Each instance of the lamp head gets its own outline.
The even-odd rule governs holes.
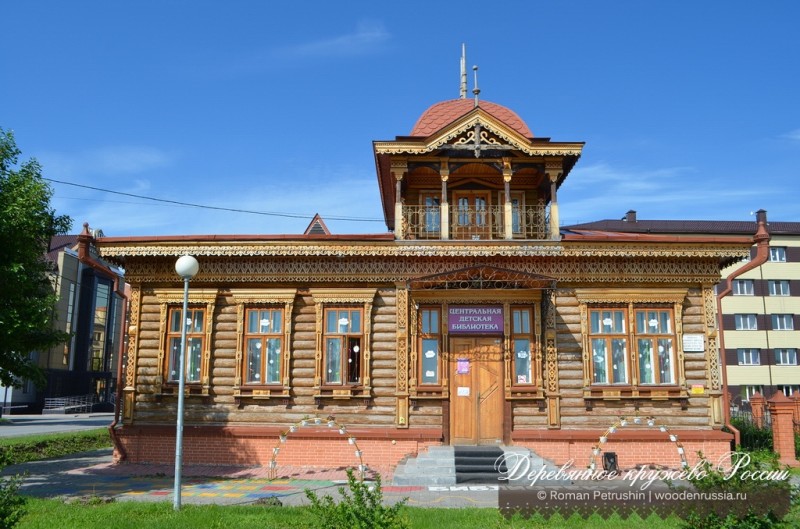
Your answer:
[[[199,263],[193,256],[185,255],[176,260],[175,269],[178,275],[184,279],[191,279],[199,272]]]

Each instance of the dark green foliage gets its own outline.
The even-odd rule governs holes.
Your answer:
[[[29,378],[41,386],[44,382],[42,372],[29,360],[29,353],[47,349],[66,340],[67,334],[54,330],[52,322],[56,297],[47,275],[49,265],[44,257],[53,236],[65,233],[70,228],[71,220],[68,216],[57,216],[50,205],[52,190],[42,177],[40,165],[34,159],[17,166],[19,152],[12,133],[0,128],[0,249],[0,339],[0,384],[10,386]]]
[[[23,480],[20,476],[14,476],[4,479],[0,478],[0,529],[7,529],[15,527],[25,513],[25,507],[26,499],[17,493]]]
[[[772,432],[770,428],[758,427],[753,421],[743,418],[732,418],[731,423],[740,433],[740,439],[741,449],[747,451],[772,450],[773,444]]]
[[[718,468],[698,455],[703,461],[701,474],[689,480],[696,490],[706,492],[766,493],[770,495],[788,494],[793,503],[797,496],[796,488],[788,480],[766,479],[755,479],[746,475],[744,471],[730,472]],[[776,529],[792,527],[793,525],[780,519],[771,511],[763,515],[749,510],[741,515],[730,511],[723,517],[713,512],[704,517],[692,512],[681,525],[681,529]],[[752,452],[735,452],[732,456],[734,464],[742,457],[750,458],[746,470],[752,472],[776,472],[788,470],[779,463],[778,455],[771,451],[763,450]],[[758,496],[747,494],[750,498]]]
[[[347,469],[348,484],[347,489],[340,486],[338,490],[341,498],[338,503],[329,495],[319,498],[312,490],[306,490],[306,495],[311,503],[311,509],[319,521],[319,527],[325,529],[351,528],[356,529],[405,529],[411,527],[401,511],[405,505],[405,500],[390,506],[384,506],[380,478],[378,474],[374,486],[357,480],[352,469]]]

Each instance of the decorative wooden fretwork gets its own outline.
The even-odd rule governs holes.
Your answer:
[[[539,289],[553,287],[554,279],[542,276],[514,270],[489,266],[475,266],[413,279],[409,283],[410,289],[414,291],[423,290],[483,290],[530,289]]]
[[[290,372],[292,355],[290,346],[292,333],[291,325],[294,302],[297,293],[296,289],[232,289],[230,293],[237,306],[237,341],[235,374],[233,390],[235,398],[246,397],[257,399],[266,399],[278,397],[285,399],[289,397],[291,388]],[[256,386],[242,384],[245,359],[245,313],[248,308],[262,307],[272,305],[280,305],[283,309],[283,349],[281,353],[280,385],[260,385]]]
[[[548,428],[559,428],[561,423],[560,404],[560,398],[558,380],[558,363],[557,356],[556,307],[557,293],[555,289],[551,289],[546,292],[544,299],[546,315],[545,340],[546,391],[547,402],[548,424]]]
[[[421,244],[409,248],[407,255],[369,259],[325,256],[285,258],[279,257],[206,258],[203,262],[203,272],[193,279],[193,284],[225,282],[229,284],[259,282],[341,282],[363,283],[408,281],[438,274],[443,270],[455,270],[473,267],[480,254],[473,249],[460,255],[451,247],[443,248],[432,245],[422,252]],[[559,247],[549,246],[550,257],[537,256],[537,251],[533,246],[516,244],[513,251],[505,252],[512,247],[504,245],[493,248],[493,255],[481,258],[482,265],[537,276],[551,278],[561,282],[617,283],[624,276],[626,283],[714,283],[719,277],[719,258],[687,259],[666,258],[662,253],[654,256],[608,257],[588,255],[577,257],[556,257]],[[168,282],[174,280],[173,260],[128,258],[126,262],[126,279],[133,284]]]
[[[205,332],[204,349],[202,353],[200,384],[186,384],[186,394],[208,396],[210,388],[211,340],[215,304],[219,291],[215,289],[209,289],[189,288],[188,305],[206,304],[204,328]],[[155,390],[155,394],[173,394],[177,392],[177,385],[164,383],[164,375],[166,368],[165,363],[169,361],[167,349],[167,319],[169,307],[182,305],[184,293],[183,289],[162,289],[154,291],[160,305],[160,321],[158,369],[158,375]]]
[[[682,405],[688,397],[685,375],[683,344],[682,307],[688,293],[687,288],[661,288],[639,289],[632,288],[606,289],[575,289],[575,295],[580,304],[580,313],[583,354],[583,371],[584,399],[603,399],[607,400],[638,399],[664,400],[671,399],[681,399]],[[626,348],[629,366],[636,365],[633,359],[634,351],[634,310],[642,306],[657,305],[669,306],[674,314],[675,324],[676,376],[677,383],[673,385],[658,386],[638,384],[636,371],[632,369],[630,384],[611,387],[605,386],[593,386],[591,380],[591,355],[590,332],[588,314],[591,304],[623,306],[627,308],[628,319],[627,324],[627,341],[630,346]]]
[[[409,369],[408,364],[408,292],[403,284],[396,285],[396,319],[397,323],[396,340],[396,427],[407,428],[409,424],[408,410],[409,406],[408,379]]]
[[[356,397],[360,398],[371,399],[371,340],[372,308],[377,288],[313,288],[308,290],[313,298],[316,308],[316,340],[315,363],[315,398],[319,403],[323,398],[347,399]],[[323,383],[324,361],[324,308],[328,305],[363,305],[364,314],[363,321],[363,341],[362,348],[363,372],[363,383],[357,386],[345,385],[338,387],[327,386]]]
[[[722,387],[722,383],[721,370],[718,347],[718,336],[716,320],[715,299],[712,287],[703,287],[703,297],[705,320],[704,322],[707,330],[706,356],[709,368],[709,375],[708,380],[709,388],[713,391],[720,391]]]
[[[128,329],[128,344],[127,359],[125,373],[125,385],[123,389],[123,421],[127,424],[133,423],[136,389],[136,370],[138,355],[138,346],[140,333],[141,295],[141,287],[135,287],[131,289],[130,300],[130,305]]]

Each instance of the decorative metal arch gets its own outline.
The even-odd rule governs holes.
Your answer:
[[[556,280],[550,277],[514,270],[484,265],[464,268],[417,278],[409,280],[407,284],[408,289],[412,291],[429,290],[478,290],[497,289],[501,290],[534,289],[541,290],[556,289]]]

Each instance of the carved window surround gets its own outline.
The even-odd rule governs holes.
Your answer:
[[[215,289],[207,289],[189,288],[188,305],[206,304],[204,349],[202,355],[200,383],[185,383],[185,396],[209,396],[210,385],[211,340],[213,316],[216,301],[219,291]],[[168,360],[167,355],[168,314],[170,306],[182,306],[184,295],[184,289],[162,289],[155,292],[160,305],[160,327],[159,340],[158,375],[155,391],[156,395],[167,395],[178,394],[178,385],[174,383],[168,383],[164,382],[165,364]]]
[[[688,397],[686,385],[683,348],[682,307],[688,293],[687,288],[662,288],[650,290],[629,289],[576,289],[575,294],[580,304],[580,310],[584,373],[584,385],[583,396],[587,401],[587,406],[591,407],[590,400],[680,400],[685,407]],[[676,369],[677,385],[638,385],[638,370],[631,368],[631,383],[614,387],[593,385],[591,381],[591,352],[588,313],[590,304],[607,305],[627,305],[629,315],[633,315],[635,309],[650,305],[671,305],[674,314],[676,345]],[[634,342],[633,321],[628,321],[628,342],[630,346],[626,352],[630,362],[635,358],[633,347]]]
[[[297,289],[231,289],[230,294],[237,306],[237,328],[236,368],[233,389],[236,400],[245,397],[260,400],[275,398],[287,399],[290,395],[291,385],[290,375],[291,357],[291,325],[294,302],[297,293]],[[262,307],[269,305],[282,305],[283,311],[283,349],[281,353],[281,385],[260,385],[242,384],[244,364],[245,335],[245,313],[248,308]]]
[[[323,398],[341,399],[362,398],[371,400],[371,334],[372,308],[377,288],[313,288],[309,290],[315,304],[316,314],[316,342],[315,355],[314,396],[318,403]],[[324,371],[324,317],[325,307],[333,305],[359,305],[363,305],[364,314],[363,321],[363,381],[361,385],[355,386],[344,384],[336,387],[326,386],[322,383]]]

